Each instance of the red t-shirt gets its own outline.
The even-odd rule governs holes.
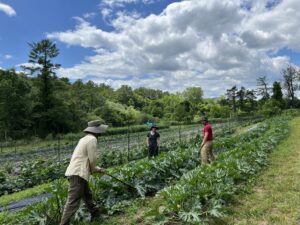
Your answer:
[[[207,142],[208,141],[212,141],[213,140],[213,136],[212,127],[208,122],[207,125],[206,123],[203,129],[203,138],[206,132],[208,132]]]

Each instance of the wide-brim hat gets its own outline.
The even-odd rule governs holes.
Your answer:
[[[152,125],[150,128],[151,131],[153,129],[151,128],[155,128],[157,129],[159,128],[155,125]]]
[[[88,126],[84,131],[84,132],[88,132],[96,134],[104,133],[108,127],[108,125],[100,124],[102,123],[98,120],[96,120],[88,122]]]

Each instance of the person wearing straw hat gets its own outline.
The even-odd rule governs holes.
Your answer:
[[[104,133],[108,127],[107,125],[103,125],[97,120],[88,122],[88,127],[84,131],[86,134],[78,143],[72,155],[70,163],[67,169],[65,174],[68,178],[69,182],[68,197],[66,202],[61,220],[60,225],[64,225],[69,224],[72,217],[76,212],[80,205],[81,199],[83,200],[86,206],[91,214],[91,220],[93,221],[99,219],[101,215],[100,209],[97,207],[92,198],[92,195],[88,183],[89,178],[92,173],[103,173],[106,171],[104,169],[97,166],[96,163],[97,157],[96,153],[97,149],[97,140],[101,133]]]
[[[201,161],[202,164],[206,164],[212,162],[215,158],[213,152],[213,135],[212,126],[210,125],[208,120],[207,117],[203,117],[202,120],[201,120],[204,127],[203,130],[203,139],[200,147]]]
[[[150,131],[147,135],[147,140],[146,138],[148,149],[148,156],[149,158],[154,156],[154,157],[158,155],[158,148],[160,144],[160,135],[157,131],[158,127],[156,125],[152,125],[150,129]]]

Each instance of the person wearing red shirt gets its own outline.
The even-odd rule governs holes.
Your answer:
[[[206,164],[212,162],[215,158],[213,152],[213,134],[212,127],[209,123],[207,118],[205,117],[201,120],[204,127],[203,130],[203,138],[200,149],[201,157],[201,162],[202,164]]]

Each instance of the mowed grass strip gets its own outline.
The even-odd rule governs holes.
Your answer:
[[[298,116],[288,124],[286,124],[291,126],[291,132],[288,138],[280,144],[274,152],[270,156],[270,164],[266,169],[259,177],[253,188],[253,193],[242,196],[241,195],[236,197],[236,203],[229,207],[230,214],[219,224],[238,225],[272,225],[300,225],[300,119]]]

